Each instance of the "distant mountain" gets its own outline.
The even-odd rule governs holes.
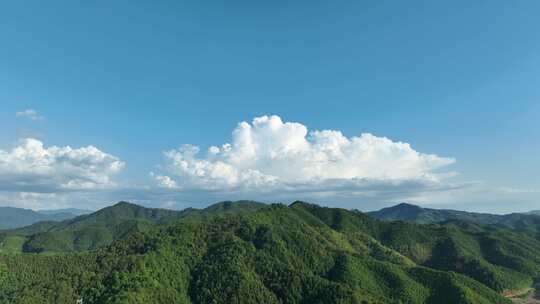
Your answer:
[[[418,206],[405,203],[402,203],[391,207],[385,208],[378,211],[368,212],[367,214],[375,218],[389,221],[398,220],[407,221],[424,224],[435,223],[443,223],[462,226],[481,225],[502,228],[506,228],[538,234],[540,233],[540,216],[534,212],[526,213],[515,213],[503,215],[499,215],[452,210],[423,208]]]
[[[92,213],[94,211],[90,210],[81,209],[73,208],[68,208],[64,209],[60,209],[40,210],[36,211],[43,214],[51,215],[65,213],[68,214],[72,214],[76,216]]]
[[[418,223],[438,223],[450,220],[455,220],[455,219],[471,221],[483,224],[492,224],[497,223],[500,219],[500,215],[486,214],[444,209],[437,209],[423,208],[416,205],[401,203],[397,205],[379,210],[380,211],[367,212],[367,214],[381,220],[399,220],[410,221]]]
[[[216,215],[232,214],[255,211],[268,205],[250,201],[241,201],[235,202],[228,201],[215,204],[203,209],[190,208],[180,211],[155,208],[147,208],[127,202],[120,202],[112,206],[104,208],[93,213],[80,216],[60,222],[43,221],[24,227],[6,231],[4,237],[7,245],[11,239],[15,237],[20,247],[11,246],[10,251],[38,252],[65,252],[97,249],[108,245],[117,240],[122,239],[134,233],[146,231],[158,224],[164,224],[187,218],[198,219]],[[24,238],[22,244],[20,238]]]
[[[540,215],[540,210],[532,210],[534,211],[527,212],[527,214],[538,215]]]
[[[44,213],[35,211],[28,209],[17,208],[11,207],[0,207],[0,230],[7,229],[11,229],[30,225],[40,221],[60,221],[72,218],[76,216],[76,214],[68,212]]]
[[[93,227],[97,223],[114,227],[134,218],[159,224],[143,232],[130,234],[99,250],[57,254],[53,250],[45,254],[0,254],[0,303],[73,303],[77,299],[84,299],[84,303],[342,303],[512,304],[502,294],[528,289],[540,275],[540,240],[512,230],[505,229],[493,230],[472,223],[463,226],[456,220],[455,225],[447,226],[429,224],[425,225],[400,221],[380,221],[360,212],[334,208],[326,208],[303,202],[296,202],[290,205],[222,202],[202,210],[190,209],[179,211],[145,208],[123,202],[87,216],[65,222],[58,232],[70,231],[71,227]]]
[[[199,211],[200,215],[206,215],[229,214],[235,214],[245,212],[251,212],[256,211],[268,206],[267,204],[254,201],[244,200],[238,201],[225,201],[214,204]]]

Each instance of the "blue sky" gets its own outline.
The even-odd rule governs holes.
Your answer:
[[[204,205],[220,199],[255,198],[268,201],[306,199],[330,205],[367,210],[405,200],[432,206],[496,212],[540,209],[540,126],[540,26],[538,20],[539,1],[455,1],[448,3],[429,1],[238,1],[153,1],[101,1],[85,2],[63,1],[13,1],[2,4],[0,11],[0,143],[5,168],[0,167],[0,180],[12,181],[0,191],[0,204],[34,208],[77,207],[99,207],[120,199],[136,200],[143,204],[179,208]],[[312,178],[350,179],[357,177],[380,183],[375,194],[353,189],[303,192],[298,185],[308,183],[293,176],[278,176],[279,182],[286,181],[290,191],[285,196],[269,192],[267,185],[247,189],[211,188],[175,167],[174,160],[162,154],[187,144],[199,145],[201,151],[233,141],[232,134],[238,123],[265,115],[278,115],[283,122],[297,122],[312,130],[339,130],[348,140],[363,133],[410,144],[415,152],[456,160],[440,168],[424,168],[417,175],[393,171],[382,178],[378,172],[351,173],[345,176],[316,174]],[[37,174],[23,158],[19,171],[8,158],[25,137],[39,140],[45,148],[53,146],[78,148],[91,146],[123,163],[123,168],[111,169],[112,160],[80,180],[91,179],[94,184],[66,189],[66,181],[80,173],[74,159],[69,168],[50,164]],[[427,173],[453,177],[436,176],[436,190],[431,186],[411,195],[409,182],[423,179]],[[156,181],[157,175],[171,177],[180,185],[174,189],[163,189]],[[40,181],[48,174],[57,174],[57,184]],[[407,195],[394,195],[396,182],[406,190]],[[252,168],[233,169],[265,171],[269,168],[255,163]],[[20,112],[35,109],[38,120]],[[202,155],[197,158],[215,164],[218,160]],[[398,161],[390,156],[382,164]],[[363,164],[343,163],[344,167]],[[64,160],[62,153],[55,161]]]

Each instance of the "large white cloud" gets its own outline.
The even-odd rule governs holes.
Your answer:
[[[283,122],[279,116],[264,116],[253,119],[252,123],[244,122],[239,123],[232,133],[232,142],[218,146],[212,146],[203,154],[198,146],[188,145],[164,153],[166,161],[163,172],[151,174],[162,188],[185,189],[202,189],[220,191],[319,191],[351,191],[382,184],[402,187],[408,184],[432,185],[438,183],[444,174],[436,174],[435,170],[453,163],[454,159],[415,151],[408,143],[396,142],[384,137],[378,137],[368,133],[355,137],[347,138],[340,131],[326,130],[309,132],[306,126],[292,122]]]
[[[116,157],[101,151],[94,146],[90,146],[74,149],[68,146],[64,147],[51,146],[46,148],[40,140],[28,138],[23,140],[15,147],[9,151],[0,150],[0,190],[17,192],[42,193],[52,193],[60,191],[68,191],[102,189],[114,186],[112,176],[122,170],[125,164]]]

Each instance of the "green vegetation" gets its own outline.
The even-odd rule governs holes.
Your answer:
[[[156,224],[162,224],[184,218],[195,218],[202,219],[210,216],[219,215],[223,216],[245,212],[253,212],[266,206],[266,204],[249,201],[239,201],[235,202],[225,201],[210,206],[202,210],[194,209],[188,209],[180,211],[152,208],[146,208],[126,202],[121,202],[93,213],[60,222],[44,221],[28,226],[3,232],[6,242],[0,242],[0,252],[32,252],[36,253],[53,252],[67,252],[92,250],[110,245],[114,241],[122,239],[136,232],[143,232],[148,230]]]
[[[23,236],[29,239],[23,246],[37,248],[34,244],[48,246],[47,254],[26,253],[14,254],[0,253],[0,303],[73,303],[81,297],[85,303],[438,303],[476,303],[512,303],[502,296],[503,291],[529,287],[540,275],[540,242],[527,234],[501,229],[494,231],[463,225],[423,225],[411,223],[379,221],[359,212],[333,208],[325,208],[301,202],[290,205],[262,205],[252,202],[224,202],[202,210],[191,209],[179,212],[143,208],[132,204],[122,203],[98,212],[33,235]],[[103,243],[95,243],[96,236],[103,236]],[[97,248],[90,251],[76,251],[83,248]],[[13,233],[3,237],[14,237]]]
[[[26,242],[26,238],[22,236],[16,235],[0,234],[0,253],[14,253],[21,252],[23,249],[24,243]]]
[[[540,242],[527,234],[506,230],[478,229],[479,225],[467,230],[466,225],[425,225],[403,222],[384,222],[373,219],[368,216],[358,212],[351,212],[341,209],[322,208],[317,206],[303,203],[297,203],[292,206],[307,211],[319,218],[331,227],[346,234],[360,230],[365,232],[381,242],[381,244],[402,254],[418,264],[445,271],[453,271],[464,274],[482,283],[499,292],[509,289],[516,289],[530,286],[534,278],[538,277],[540,272]]]

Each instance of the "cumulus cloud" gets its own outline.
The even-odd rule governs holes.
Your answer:
[[[178,187],[177,183],[173,179],[168,176],[166,176],[158,174],[151,172],[150,175],[153,179],[154,178],[158,185],[163,188],[173,189],[177,189]]]
[[[36,110],[32,109],[27,109],[25,110],[16,112],[16,117],[22,118],[26,118],[32,120],[39,120],[43,119],[43,116],[39,115],[39,114]]]
[[[310,131],[302,124],[294,122],[283,122],[279,116],[262,116],[254,119],[251,123],[240,122],[233,131],[231,142],[216,146],[210,146],[205,153],[196,145],[184,145],[177,149],[164,152],[165,162],[164,173],[152,174],[158,185],[164,188],[188,190],[199,189],[218,191],[271,192],[317,192],[348,193],[378,191],[383,188],[398,188],[413,187],[431,188],[440,186],[440,180],[449,174],[435,171],[453,163],[454,159],[416,151],[407,143],[393,141],[385,137],[380,137],[367,133],[352,137],[346,137],[338,130],[318,130]]]
[[[28,138],[23,140],[10,151],[0,150],[0,190],[27,193],[52,193],[60,191],[69,191],[102,189],[114,186],[112,176],[122,170],[125,164],[116,157],[101,151],[94,146],[90,146],[74,149],[68,146],[62,147],[52,146],[46,148],[40,140]]]

